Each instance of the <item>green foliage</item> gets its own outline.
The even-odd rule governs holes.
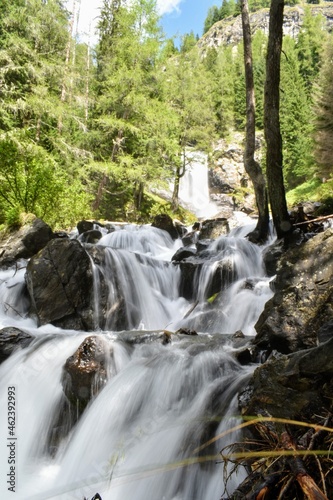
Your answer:
[[[310,94],[314,82],[318,74],[322,55],[322,50],[327,34],[323,28],[324,18],[321,14],[317,15],[313,15],[310,7],[306,6],[302,25],[298,36],[297,45],[298,57],[300,64],[300,73],[304,80],[307,89]]]
[[[305,83],[302,77],[300,65],[298,58],[294,40],[288,37],[284,37],[283,53],[281,64],[281,92],[280,115],[281,131],[283,142],[284,178],[288,189],[291,189],[308,179],[314,172],[311,153],[313,148],[312,133],[313,133],[311,100],[308,95]]]
[[[317,213],[329,214],[329,215],[333,213],[333,198],[332,194],[333,190],[333,180],[331,179],[326,182],[322,182],[321,178],[316,177],[312,177],[311,179],[291,190],[287,194],[287,202],[290,207],[294,206],[298,203],[306,201],[318,201],[322,203],[322,208],[321,206]]]
[[[331,34],[325,46],[323,62],[318,81],[318,85],[316,89],[314,111],[316,117],[315,124],[315,157],[317,162],[316,169],[317,174],[321,177],[330,178],[333,172],[332,166],[333,150],[333,68],[332,64],[333,58],[333,38]]]

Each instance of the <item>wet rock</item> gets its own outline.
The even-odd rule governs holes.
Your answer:
[[[333,338],[333,320],[323,324],[319,330],[317,335],[319,344],[320,343],[323,343]]]
[[[279,418],[286,418],[303,421],[311,421],[313,415],[318,415],[318,411],[325,413],[325,407],[328,412],[331,405],[331,394],[333,382],[333,339],[319,346],[287,355],[282,355],[278,353],[256,369],[247,387],[241,392],[239,400],[243,415],[269,415]]]
[[[192,245],[196,243],[198,239],[198,235],[197,231],[192,231],[183,236],[182,238],[182,242],[184,246],[188,246]]]
[[[86,232],[96,229],[96,226],[103,227],[103,225],[97,221],[83,220],[82,220],[77,223],[77,228],[79,235],[80,235]]]
[[[285,354],[306,348],[314,347],[318,343],[317,333],[322,326],[333,319],[333,229],[328,229],[300,245],[286,251],[278,261],[276,279],[274,283],[275,295],[267,302],[264,310],[255,326],[257,334],[254,342],[259,349],[277,350]]]
[[[85,250],[77,240],[54,239],[37,255],[31,258],[28,264],[25,278],[31,301],[31,315],[36,316],[39,325],[51,323],[62,328],[88,331],[94,329],[93,314],[93,303],[92,299],[93,283],[92,271],[90,258]]]
[[[196,243],[196,247],[199,253],[200,253],[208,249],[212,242],[212,240],[208,239],[203,240],[203,238]]]
[[[216,239],[220,236],[229,234],[229,227],[228,222],[226,218],[218,218],[216,219],[205,220],[202,224],[201,229],[199,235],[199,240],[212,239]]]
[[[14,327],[7,327],[0,330],[0,363],[6,360],[12,353],[18,349],[25,348],[34,340],[34,336],[26,332]]]
[[[167,231],[174,240],[176,240],[179,236],[179,234],[170,216],[166,214],[160,214],[155,216],[152,223],[152,227],[154,227]]]
[[[188,328],[179,328],[175,333],[176,334],[185,335],[194,336],[199,334],[194,330],[192,330]]]
[[[85,232],[81,234],[80,239],[81,242],[86,243],[95,244],[103,237],[102,232],[96,229],[91,229],[93,230],[85,231]]]
[[[95,336],[88,336],[81,344],[72,356],[67,359],[64,367],[64,371],[62,379],[63,390],[73,409],[81,414],[84,410],[89,402],[105,386],[107,379],[107,361],[110,354],[110,349],[105,341],[101,337]]]
[[[179,262],[189,257],[192,257],[196,255],[196,249],[185,248],[181,247],[182,248],[179,248],[173,256],[171,260],[174,261]]]
[[[188,231],[185,225],[180,222],[181,221],[175,220],[173,222],[176,229],[179,237],[182,238],[186,235]]]
[[[195,257],[189,257],[178,262],[181,272],[180,289],[179,291],[180,295],[188,300],[191,300],[197,296],[197,290],[194,290],[194,285],[198,276],[203,265],[204,261]]]
[[[45,223],[41,219],[35,218],[31,224],[27,224],[16,231],[2,233],[0,236],[0,267],[9,267],[15,264],[18,259],[27,259],[35,255],[39,251],[46,246],[48,242],[54,238],[54,235],[51,228]]]

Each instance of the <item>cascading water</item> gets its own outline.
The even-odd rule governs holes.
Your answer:
[[[218,206],[210,200],[208,180],[208,159],[205,153],[198,151],[186,150],[186,160],[187,165],[184,176],[180,178],[179,197],[180,201],[192,211],[195,213],[198,218],[206,217],[212,217],[217,215],[219,211]]]
[[[150,227],[139,227],[129,225],[103,236],[97,247],[106,255],[103,263],[95,264],[96,335],[103,340],[106,349],[107,383],[91,401],[75,425],[60,426],[59,418],[64,410],[62,381],[64,364],[89,334],[85,332],[64,331],[49,324],[38,328],[26,315],[28,305],[24,292],[24,261],[20,271],[13,269],[0,272],[0,327],[15,326],[33,335],[35,339],[27,348],[17,351],[0,365],[1,476],[0,481],[1,499],[13,498],[21,500],[76,499],[90,498],[98,491],[103,500],[218,500],[226,487],[230,493],[245,476],[245,471],[234,472],[226,485],[223,479],[223,465],[217,462],[222,448],[240,439],[238,431],[226,432],[237,425],[237,394],[253,371],[253,366],[242,367],[234,356],[229,334],[241,329],[247,335],[254,335],[254,325],[265,303],[272,295],[262,262],[261,250],[234,232],[215,241],[205,250],[204,261],[195,278],[195,292],[191,301],[179,296],[181,269],[170,259],[180,245],[179,241],[173,242],[166,232]],[[15,387],[16,394],[15,463],[15,496],[8,490],[7,475],[10,471],[6,445],[10,442],[7,425],[8,387]],[[99,301],[98,288],[103,279],[108,289],[106,323],[102,328],[98,317]],[[127,331],[116,331],[114,319],[115,305],[122,300],[122,314],[128,326]],[[212,283],[216,277],[216,268],[220,271],[221,289],[211,297]],[[180,328],[196,329],[199,334],[194,336],[172,334]],[[162,343],[158,331],[167,329],[169,343]]]

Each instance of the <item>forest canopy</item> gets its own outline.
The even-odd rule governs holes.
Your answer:
[[[133,0],[129,6],[120,0],[104,0],[98,23],[98,40],[95,47],[81,41],[75,30],[73,17],[59,0],[13,0],[0,3],[0,224],[19,224],[21,213],[33,213],[56,228],[72,227],[82,217],[114,220],[145,221],[161,209],[174,212],[181,218],[177,201],[177,184],[186,167],[184,152],[190,147],[211,154],[216,138],[229,137],[235,131],[244,132],[246,103],[242,42],[236,48],[228,45],[210,49],[203,58],[193,32],[183,36],[179,47],[162,33],[155,0]],[[304,21],[297,39],[284,36],[281,66],[281,124],[286,191],[292,190],[308,184],[315,185],[323,197],[329,196],[332,152],[332,35],[323,29],[323,16],[312,16],[310,6],[305,9]],[[262,130],[267,36],[259,30],[253,37],[254,75],[257,105],[256,128]],[[165,188],[172,183],[175,187],[172,203],[159,200],[152,193],[153,188]],[[218,16],[237,15],[237,3],[223,0]],[[216,10],[208,10],[205,28],[216,19]],[[250,2],[251,10],[268,7],[262,3]]]

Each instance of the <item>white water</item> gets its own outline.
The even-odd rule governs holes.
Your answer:
[[[186,161],[188,165],[186,168],[185,175],[180,179],[179,194],[179,199],[182,204],[186,206],[199,218],[209,218],[217,215],[219,211],[218,205],[211,201],[209,193],[208,176],[208,159],[205,153],[198,151],[192,151],[188,150],[186,153]]]
[[[178,295],[181,270],[169,260],[181,243],[172,241],[164,232],[148,227],[127,226],[103,237],[100,243],[106,254],[105,265],[98,268],[109,284],[109,313],[104,332],[98,331],[110,348],[109,379],[105,387],[91,402],[77,424],[68,435],[64,434],[56,453],[51,455],[47,444],[54,429],[63,398],[61,379],[65,360],[72,355],[87,335],[83,332],[64,331],[49,325],[37,328],[31,319],[26,318],[27,303],[22,294],[24,290],[24,271],[9,270],[0,272],[0,327],[16,326],[35,335],[37,340],[27,348],[15,353],[0,366],[0,444],[0,497],[23,500],[76,499],[90,498],[97,492],[106,500],[218,500],[224,491],[223,464],[219,464],[219,450],[240,438],[237,432],[228,433],[213,444],[198,451],[198,447],[237,424],[237,392],[245,383],[254,367],[241,367],[233,357],[226,335],[240,329],[247,335],[254,335],[254,325],[265,303],[272,295],[261,261],[261,250],[241,237],[221,237],[207,249],[207,258],[197,281],[196,307],[187,315],[193,304]],[[125,299],[127,319],[132,329],[176,331],[180,327],[195,328],[200,334],[195,337],[172,337],[171,344],[163,345],[149,337],[146,343],[133,344],[123,332],[112,332],[112,306],[120,297]],[[8,471],[7,440],[7,389],[15,385],[17,405],[16,494],[7,491],[6,477]],[[231,270],[214,302],[207,301],[207,293],[214,268],[226,262]],[[230,493],[246,474],[240,469],[239,475],[233,474],[227,486]],[[244,282],[252,282],[252,286],[244,288]]]

